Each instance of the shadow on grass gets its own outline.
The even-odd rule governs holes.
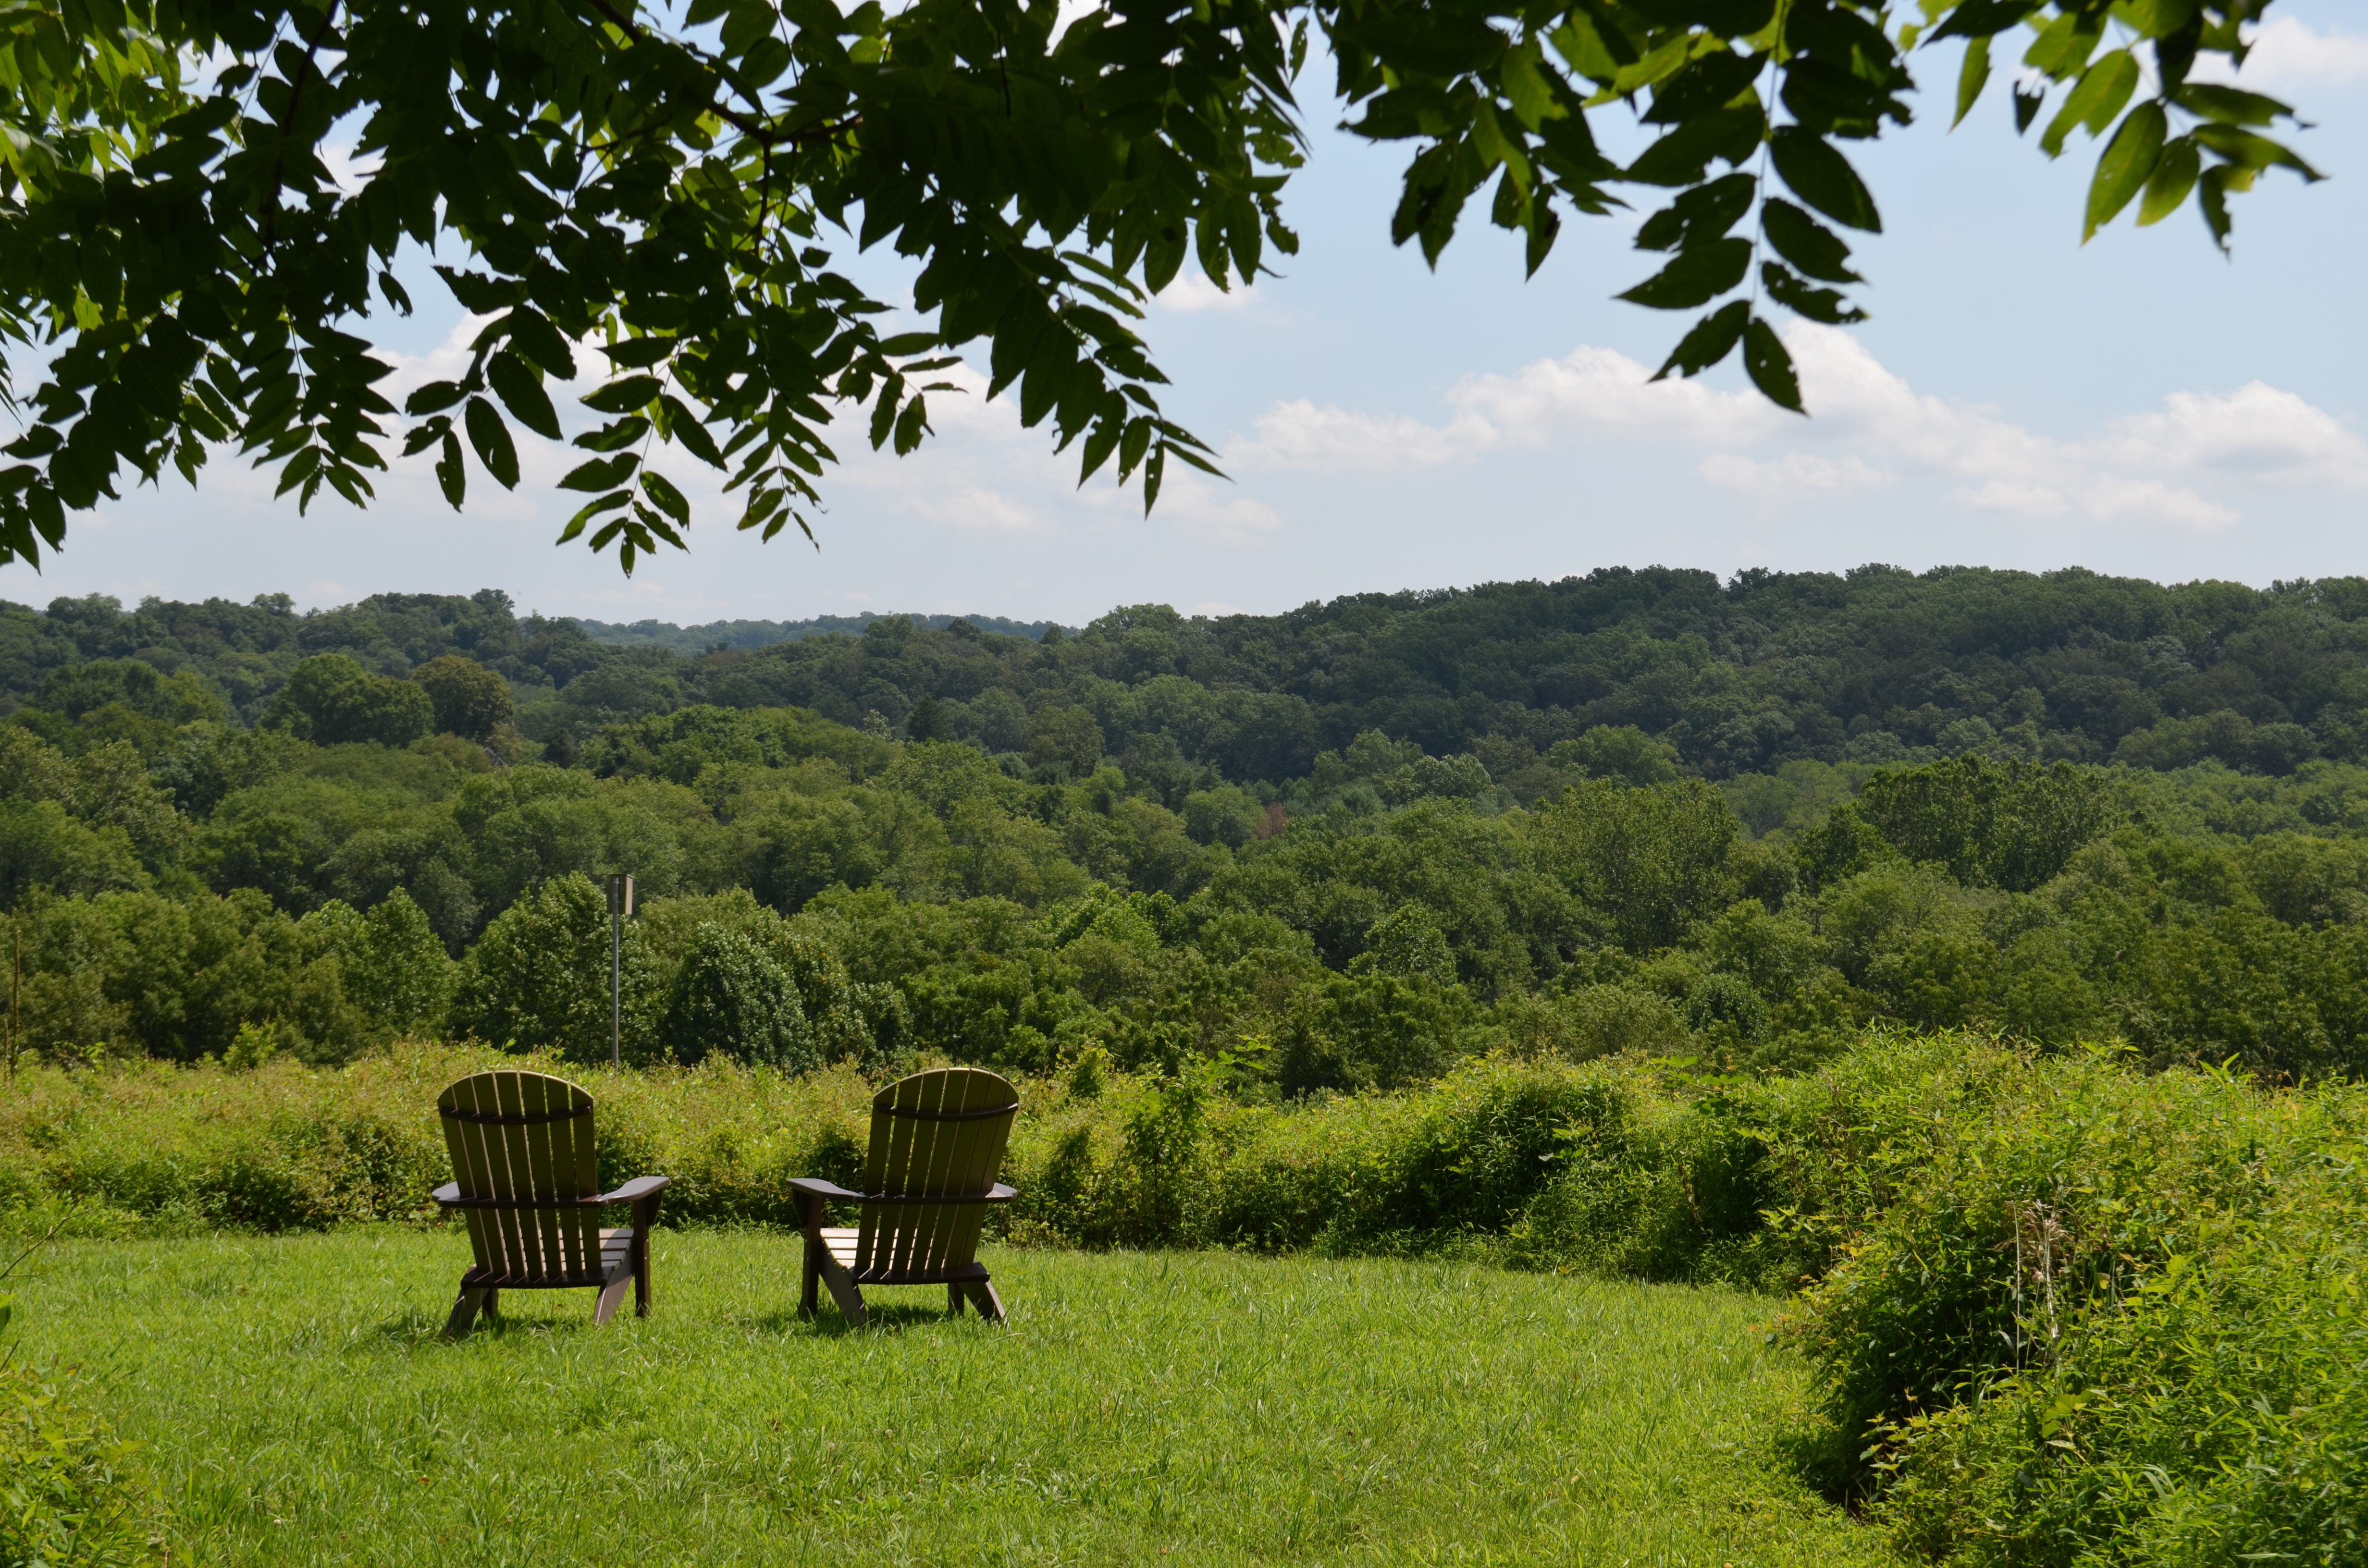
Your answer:
[[[859,1335],[900,1335],[916,1328],[944,1327],[958,1321],[976,1322],[974,1315],[966,1312],[962,1320],[954,1319],[942,1305],[900,1302],[867,1303],[868,1323],[859,1327],[832,1307],[825,1307],[811,1320],[802,1318],[792,1306],[760,1312],[734,1314],[731,1320],[737,1325],[756,1332],[788,1337],[837,1338]]]

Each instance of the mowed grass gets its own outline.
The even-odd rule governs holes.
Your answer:
[[[1596,1283],[1431,1262],[1272,1260],[1222,1254],[1097,1256],[1003,1248],[989,1255],[1011,1324],[945,1319],[942,1290],[880,1290],[871,1329],[795,1317],[798,1244],[777,1234],[689,1231],[658,1237],[656,1313],[595,1329],[589,1291],[506,1295],[504,1324],[454,1344],[438,1337],[467,1249],[461,1234],[382,1227],[304,1237],[55,1244],[20,1271],[24,1356],[81,1369],[85,1395],[135,1441],[170,1510],[175,1563],[1369,1563],[1839,1564],[1888,1562],[1879,1540],[1785,1475],[1770,1447],[1804,1394],[1804,1372],[1755,1332],[1770,1303],[1720,1291]]]

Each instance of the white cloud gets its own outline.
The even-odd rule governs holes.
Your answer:
[[[1448,402],[1458,412],[1441,426],[1407,417],[1362,414],[1300,400],[1279,404],[1257,418],[1254,439],[1227,445],[1225,460],[1244,469],[1396,472],[1462,461],[1493,449],[1550,445],[1562,439],[1598,437],[1700,441],[1756,440],[1775,433],[1789,417],[1753,394],[1717,391],[1700,382],[1679,380],[1653,382],[1649,368],[1611,349],[1582,346],[1565,358],[1537,361],[1509,375],[1490,373],[1466,377],[1448,392]]]
[[[2171,393],[2162,413],[2130,416],[2115,421],[2112,428],[2127,455],[2125,461],[2241,477],[2280,487],[2317,486],[2368,492],[2368,446],[2331,415],[2296,396],[2257,381],[2225,397],[2192,392]]]
[[[1281,403],[1258,417],[1254,440],[1226,446],[1224,460],[1243,470],[1294,470],[1395,472],[1463,460],[1494,442],[1496,431],[1480,424],[1436,428],[1411,418],[1371,415],[1296,400]]]
[[[1793,452],[1776,461],[1759,461],[1733,453],[1721,453],[1702,460],[1697,471],[1709,483],[1766,499],[1800,500],[1884,486],[1896,482],[1896,474],[1872,466],[1857,456],[1836,460]]]
[[[1461,421],[1484,423],[1497,433],[1496,445],[1538,446],[1573,436],[1698,441],[1729,441],[1765,438],[1787,426],[1793,418],[1751,392],[1718,391],[1700,381],[1677,379],[1653,382],[1649,368],[1613,350],[1582,346],[1562,359],[1538,361],[1509,376],[1485,374],[1466,378],[1449,392],[1449,402],[1461,411]]]
[[[2263,24],[2253,35],[2252,46],[2239,75],[2224,77],[2260,90],[2346,85],[2368,80],[2368,34],[2318,31],[2296,17],[2279,16]]]
[[[1721,391],[1699,381],[1651,381],[1646,367],[1608,348],[1587,347],[1505,374],[1468,376],[1448,391],[1449,417],[1438,423],[1292,401],[1258,417],[1254,438],[1230,448],[1225,457],[1239,468],[1391,473],[1467,461],[1491,450],[1613,440],[1713,449],[1695,467],[1704,482],[1768,502],[1819,502],[1894,483],[1913,473],[1953,482],[1952,499],[1970,509],[2037,518],[2067,515],[2198,531],[2228,527],[2239,512],[2198,486],[2248,483],[2368,491],[2368,447],[2338,419],[2296,395],[2256,381],[2232,393],[2174,392],[2158,411],[2115,419],[2095,438],[2068,438],[2032,430],[1990,410],[1918,392],[1848,332],[1800,323],[1787,335],[1814,418],[1804,423],[1748,391]]]
[[[1220,290],[1196,268],[1180,273],[1154,301],[1157,306],[1167,311],[1190,313],[1207,312],[1233,312],[1247,309],[1258,302],[1253,287],[1237,283],[1229,290]]]

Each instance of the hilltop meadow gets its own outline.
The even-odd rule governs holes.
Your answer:
[[[664,1170],[677,1282],[653,1320],[588,1341],[570,1305],[490,1335],[475,1387],[511,1388],[546,1353],[613,1387],[600,1346],[677,1345],[690,1401],[722,1335],[757,1336],[783,1375],[830,1333],[789,1319],[788,1177],[853,1177],[871,1086],[939,1061],[992,1065],[1023,1085],[996,1246],[1050,1313],[1033,1327],[1118,1386],[1269,1299],[1299,1332],[1375,1344],[1362,1395],[1399,1403],[1464,1346],[1575,1312],[1615,1335],[1636,1387],[1717,1386],[1654,1470],[1655,1416],[1521,1415],[1452,1483],[1510,1500],[1456,1530],[1410,1473],[1423,1433],[1475,1419],[1440,1387],[1347,1493],[1345,1449],[1266,1450],[1275,1501],[1255,1529],[1215,1507],[1223,1470],[1190,1407],[997,1471],[960,1420],[932,1405],[946,1451],[854,1454],[799,1494],[747,1468],[778,1409],[693,1433],[645,1402],[620,1415],[641,1454],[743,1452],[710,1483],[644,1476],[675,1530],[719,1499],[791,1562],[837,1550],[814,1506],[918,1507],[907,1558],[948,1551],[967,1519],[1016,1561],[1083,1561],[1136,1535],[1221,1560],[1562,1560],[1620,1517],[1666,1517],[1666,1561],[1960,1559],[1983,1563],[2361,1562],[2360,1163],[2368,1017],[2368,582],[2242,585],[1868,568],[1841,576],[1622,572],[1207,620],[1132,606],[1079,629],[949,619],[620,628],[517,614],[507,597],[381,596],[341,609],[73,599],[0,614],[0,923],[19,967],[0,1142],[0,1227],[23,1239],[8,1431],[11,1549],[60,1561],[294,1560],[283,1519],[371,1509],[417,1555],[460,1541],[428,1456],[504,1452],[491,1427],[424,1426],[419,1507],[386,1489],[399,1410],[336,1418],[335,1475],[271,1471],[310,1500],[233,1495],[206,1473],[205,1443],[256,1443],[272,1410],[224,1384],[246,1312],[227,1282],[172,1326],[170,1293],[256,1269],[256,1331],[302,1351],[323,1421],[382,1375],[428,1411],[454,1242],[425,1200],[443,1175],[433,1092],[477,1065],[524,1060],[577,1078],[598,1098],[603,1176]],[[1279,1371],[1280,1339],[1207,1386],[1378,1439],[1334,1372]],[[1469,1385],[1493,1401],[1619,1383],[1526,1349]],[[929,1318],[883,1327],[914,1378],[990,1376],[974,1324],[942,1366]],[[637,878],[621,960],[623,1069],[609,1068],[608,871]],[[1200,1273],[1201,1313],[1136,1299],[1162,1258]],[[146,1339],[91,1323],[121,1289]],[[1429,1301],[1412,1328],[1373,1302]]]

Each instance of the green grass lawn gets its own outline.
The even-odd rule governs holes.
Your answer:
[[[873,1328],[796,1319],[797,1244],[777,1235],[691,1231],[658,1238],[656,1313],[595,1330],[589,1291],[506,1295],[504,1325],[454,1344],[438,1337],[467,1249],[461,1236],[387,1227],[307,1237],[54,1244],[20,1270],[24,1356],[83,1369],[85,1396],[136,1441],[175,1514],[176,1563],[1436,1563],[1836,1564],[1888,1561],[1873,1535],[1804,1491],[1770,1456],[1770,1438],[1803,1396],[1804,1372],[1754,1332],[1769,1303],[1719,1291],[1592,1283],[1448,1264],[996,1251],[988,1257],[1012,1316],[1008,1328],[942,1318],[943,1290],[879,1291]]]

